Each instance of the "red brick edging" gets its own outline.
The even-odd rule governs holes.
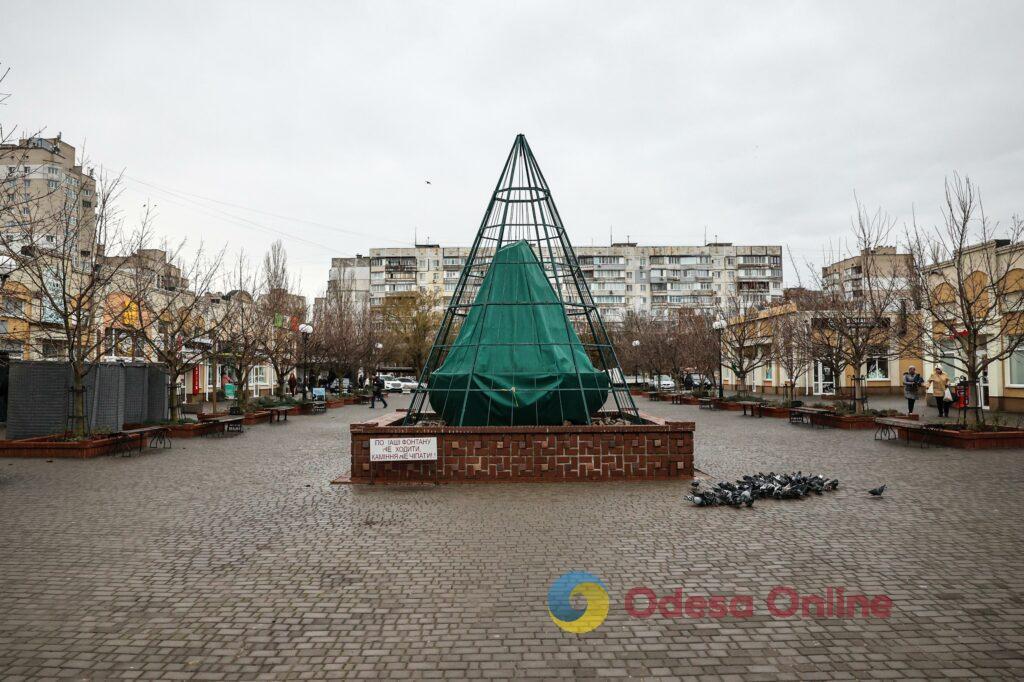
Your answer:
[[[646,424],[575,426],[500,427],[398,426],[404,413],[396,412],[368,421],[351,425],[351,482],[370,482],[370,439],[390,437],[436,437],[438,450],[437,479],[444,481],[545,481],[690,478],[693,474],[693,422],[674,422],[643,414]],[[373,464],[373,479],[383,481],[434,481],[435,466],[434,462],[380,462]]]

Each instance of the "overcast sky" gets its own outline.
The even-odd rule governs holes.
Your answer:
[[[1005,223],[1024,207],[1024,2],[777,3],[473,2],[34,2],[0,7],[0,62],[13,70],[1,90],[12,95],[0,112],[4,124],[61,133],[71,144],[85,144],[91,162],[127,172],[126,214],[151,199],[158,207],[158,229],[166,235],[244,250],[257,258],[281,235],[309,296],[324,288],[330,257],[413,243],[413,235],[444,244],[470,243],[515,133],[525,133],[550,184],[572,241],[580,245],[630,238],[643,244],[698,244],[708,240],[789,245],[798,259],[821,257],[823,247],[845,238],[856,191],[863,202],[907,220],[913,207],[924,222],[938,221],[943,179],[956,169],[981,185],[988,215]]]

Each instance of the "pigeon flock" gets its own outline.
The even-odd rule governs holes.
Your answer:
[[[806,474],[799,471],[790,474],[760,473],[754,476],[746,475],[732,483],[721,482],[702,489],[700,480],[695,480],[691,483],[692,493],[684,498],[697,506],[713,506],[752,507],[755,500],[762,499],[799,499],[812,494],[821,495],[827,491],[835,491],[839,486],[839,480],[815,474]]]

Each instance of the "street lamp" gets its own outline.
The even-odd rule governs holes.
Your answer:
[[[308,341],[313,331],[313,327],[307,323],[299,325],[298,330],[302,336],[303,346],[303,400],[307,400],[308,373],[309,375],[308,360]]]
[[[727,326],[727,322],[723,318],[719,317],[712,325],[713,329],[717,331],[718,349],[718,362],[719,370],[718,391],[720,400],[724,399],[724,387],[723,389],[724,378],[722,348],[722,335],[724,330]]]
[[[634,350],[634,357],[633,355],[634,363],[634,379],[637,380],[638,378],[638,357],[637,355],[638,351]],[[642,343],[638,340],[634,339],[631,344],[634,349],[638,349]]]

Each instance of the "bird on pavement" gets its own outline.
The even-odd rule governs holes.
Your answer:
[[[875,488],[868,490],[869,494],[876,497],[880,497],[884,492],[886,488],[886,484],[882,484],[882,485]]]

